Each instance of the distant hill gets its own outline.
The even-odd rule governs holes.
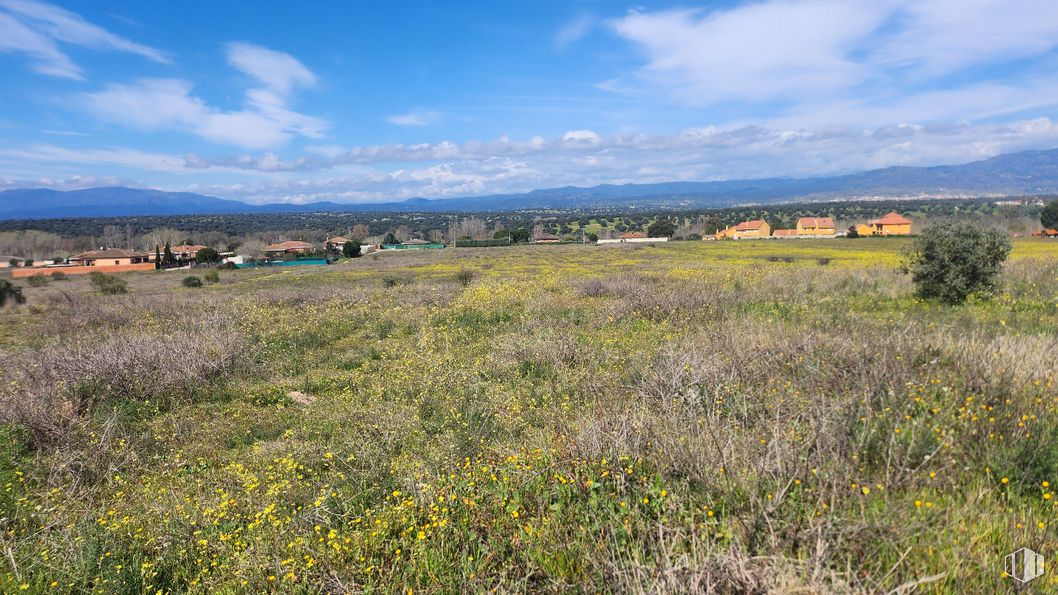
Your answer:
[[[1002,195],[1013,196],[1058,194],[1058,149],[1014,153],[961,165],[925,167],[892,167],[840,176],[797,179],[779,178],[709,182],[672,182],[651,184],[603,185],[585,188],[571,186],[537,190],[520,194],[504,194],[444,199],[417,198],[399,202],[363,204],[315,203],[254,205],[205,195],[119,187],[111,187],[64,191],[35,188],[0,191],[0,219],[15,219],[116,216],[339,211],[467,211],[566,208],[601,206],[654,206],[717,207],[749,203],[909,196],[924,194],[940,196],[979,195]]]

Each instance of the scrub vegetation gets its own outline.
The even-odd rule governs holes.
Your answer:
[[[1011,587],[1002,574],[1002,556],[1020,547],[1057,552],[1058,412],[1058,242],[1018,239],[989,297],[973,294],[959,306],[922,298],[900,266],[908,239],[860,239],[475,248],[376,254],[330,266],[226,271],[191,291],[165,271],[26,286],[0,313],[0,592],[345,592],[576,591],[905,593],[998,592]],[[1058,588],[1053,572],[1039,579],[1043,590]]]

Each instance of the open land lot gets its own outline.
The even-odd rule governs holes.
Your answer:
[[[1001,558],[1019,547],[1058,552],[1058,386],[1058,241],[1018,240],[996,297],[953,307],[917,300],[908,278],[897,270],[904,239],[860,239],[452,249],[372,255],[328,267],[222,272],[219,284],[181,288],[179,272],[128,274],[128,295],[99,295],[84,277],[24,289],[28,304],[0,312],[0,398],[6,423],[0,427],[1,590],[76,592],[419,591],[721,591],[884,592],[920,581],[916,592],[993,592],[1006,588]],[[1058,573],[1050,573],[1041,588],[1058,590]]]

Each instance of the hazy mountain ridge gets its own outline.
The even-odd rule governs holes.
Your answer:
[[[967,164],[924,167],[897,166],[840,176],[804,178],[775,178],[705,182],[669,182],[649,184],[603,185],[586,188],[570,186],[513,194],[502,194],[446,199],[412,199],[394,203],[344,204],[330,202],[256,205],[199,194],[119,187],[107,187],[65,191],[40,188],[0,190],[0,219],[87,217],[137,215],[214,214],[268,212],[353,211],[471,211],[631,205],[648,206],[672,205],[706,207],[732,206],[739,203],[927,194],[938,195],[1029,195],[1058,193],[1058,148],[1009,154]]]

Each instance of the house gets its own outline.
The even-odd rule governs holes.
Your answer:
[[[326,244],[330,246],[335,250],[339,251],[343,250],[345,244],[350,242],[351,240],[343,236],[337,236],[326,239]]]
[[[70,257],[69,262],[76,266],[120,266],[149,263],[149,253],[115,248],[110,248],[84,252]]]
[[[778,229],[773,231],[773,236],[780,239],[797,238],[800,234],[798,229]]]
[[[623,233],[620,237],[620,239],[625,240],[644,239],[648,238],[647,234],[643,232],[629,232]]]
[[[171,247],[171,251],[176,258],[182,260],[190,260],[194,259],[199,251],[207,248],[207,246],[201,245],[179,245]]]
[[[771,237],[771,229],[769,224],[763,220],[752,220],[745,221],[721,231],[716,234],[716,239],[743,239],[764,238]]]
[[[891,212],[880,218],[868,221],[868,225],[873,229],[871,235],[881,235],[885,236],[894,235],[910,235],[911,231],[912,221],[902,216],[895,212]]]
[[[863,237],[872,235],[874,232],[874,228],[868,225],[864,224],[857,224],[852,227],[855,229],[857,235]]]
[[[545,232],[533,237],[533,243],[559,243],[561,240],[561,238],[555,235]]]
[[[836,235],[836,228],[833,218],[829,217],[802,217],[797,220],[796,227],[797,234],[803,236],[832,236]]]
[[[301,241],[286,241],[270,245],[265,248],[265,253],[273,255],[284,254],[305,254],[313,251],[313,245],[309,243]]]
[[[1058,230],[1050,228],[1046,229],[1043,229],[1033,233],[1033,237],[1046,237],[1053,238],[1058,237]]]

